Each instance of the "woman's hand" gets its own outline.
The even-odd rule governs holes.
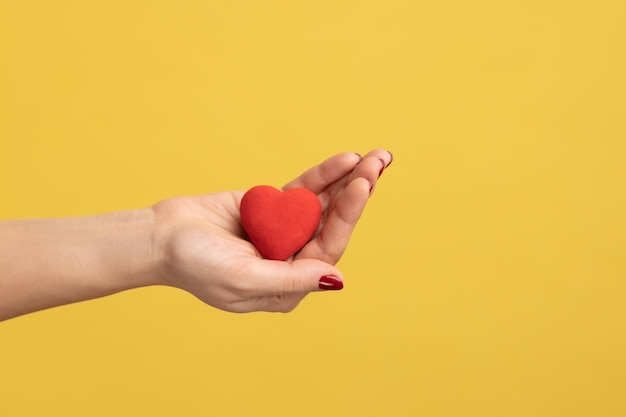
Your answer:
[[[212,306],[232,312],[267,311],[290,311],[311,291],[341,289],[343,285],[341,273],[333,266],[343,254],[351,234],[383,169],[391,163],[391,154],[383,150],[374,150],[362,158],[352,153],[343,153],[330,158],[289,183],[284,188],[305,187],[316,193],[322,205],[323,213],[319,228],[314,237],[288,262],[264,260],[248,240],[240,224],[239,206],[244,192],[234,191],[194,197],[179,197],[165,200],[148,209],[132,210],[90,217],[20,220],[0,222],[0,321],[43,309],[105,296],[138,287],[160,284],[183,288]]]
[[[234,191],[191,197],[178,197],[162,201],[153,207],[156,217],[156,227],[154,235],[154,251],[163,259],[164,271],[162,283],[186,290],[212,306],[231,312],[270,311],[291,311],[309,292],[343,288],[341,272],[334,267],[346,249],[349,239],[381,173],[392,161],[391,153],[377,148],[362,157],[353,153],[338,154],[310,169],[283,187],[285,189],[301,187],[307,188],[317,194],[322,206],[322,218],[318,230],[312,239],[289,262],[263,260],[248,239],[240,224],[239,207],[244,191]]]

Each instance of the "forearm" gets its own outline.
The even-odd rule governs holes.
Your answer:
[[[159,283],[159,263],[152,249],[152,235],[154,227],[154,213],[150,208],[90,217],[10,221],[0,222],[0,320],[43,309],[79,301],[96,298],[133,288]]]

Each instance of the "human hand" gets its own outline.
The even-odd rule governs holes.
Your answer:
[[[317,195],[322,205],[322,216],[319,227],[312,239],[289,262],[275,261],[262,259],[253,245],[248,241],[240,222],[239,207],[244,191],[232,191],[192,197],[176,197],[158,203],[153,207],[156,217],[156,226],[153,243],[157,256],[162,257],[164,266],[162,283],[184,289],[208,304],[221,309],[234,312],[267,311],[292,311],[309,292],[343,288],[342,274],[334,266],[340,259],[381,173],[392,161],[391,153],[381,149],[375,149],[362,157],[353,153],[338,154],[315,166],[284,186],[284,190],[301,187],[309,189]]]

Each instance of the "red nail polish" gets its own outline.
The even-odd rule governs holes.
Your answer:
[[[341,290],[343,287],[343,283],[338,277],[331,275],[325,275],[320,278],[318,285],[320,289],[325,290]]]
[[[379,158],[379,159],[381,162],[382,166],[379,172],[379,177],[381,176],[385,168],[385,161]]]

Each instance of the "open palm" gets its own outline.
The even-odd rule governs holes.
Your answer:
[[[244,191],[231,191],[192,197],[176,197],[157,203],[153,208],[157,216],[157,227],[154,239],[154,247],[165,259],[166,269],[163,279],[165,284],[172,285],[186,290],[212,306],[232,312],[265,311],[291,311],[310,292],[328,288],[320,284],[320,278],[325,277],[342,285],[341,274],[334,266],[344,253],[351,235],[382,170],[391,163],[391,153],[381,149],[376,149],[361,157],[353,153],[338,154],[315,166],[284,186],[283,189],[306,187],[317,195],[322,206],[322,216],[318,230],[310,241],[288,262],[265,260],[248,240],[240,222],[239,207]]]

